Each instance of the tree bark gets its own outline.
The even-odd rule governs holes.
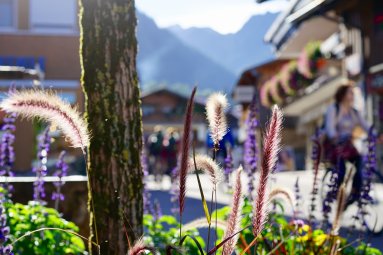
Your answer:
[[[143,189],[142,174],[140,163],[140,154],[142,146],[142,128],[140,104],[140,96],[136,68],[137,43],[136,38],[136,20],[134,0],[80,0],[80,24],[81,28],[80,49],[82,69],[81,83],[85,94],[86,114],[92,137],[88,151],[88,170],[94,207],[94,216],[92,212],[92,201],[88,200],[88,208],[95,220],[90,221],[92,241],[99,242],[102,255],[116,254],[123,255],[127,254],[128,244],[127,235],[131,243],[142,234],[143,206],[142,193]],[[92,254],[98,254],[97,248],[93,247]]]

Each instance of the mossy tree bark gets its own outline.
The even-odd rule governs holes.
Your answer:
[[[127,234],[131,243],[142,234],[143,205],[142,196],[143,187],[140,160],[140,153],[142,146],[142,129],[139,88],[137,80],[136,65],[137,42],[135,33],[137,25],[135,11],[134,0],[80,0],[80,24],[81,28],[80,49],[82,68],[82,77],[81,82],[85,93],[86,109],[86,114],[92,138],[88,151],[88,168],[90,179],[90,185],[93,198],[95,222],[91,220],[91,237],[93,241],[98,241],[101,246],[101,255],[116,254],[123,255],[127,253],[128,245]],[[92,202],[88,201],[89,210],[92,211]],[[93,254],[98,253],[93,246]]]

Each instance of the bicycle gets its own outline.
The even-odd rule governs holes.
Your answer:
[[[363,211],[360,216],[361,223],[366,229],[370,234],[377,235],[383,235],[383,197],[379,197],[379,193],[383,195],[383,175],[375,169],[370,169],[371,173],[373,176],[373,180],[378,180],[378,182],[372,180],[371,187],[369,194],[372,199],[364,206]],[[333,174],[334,168],[330,166],[327,166],[322,178],[322,182],[320,194],[322,202],[324,201],[329,191],[330,185],[335,181],[330,179],[334,177]],[[348,183],[347,179],[351,178],[350,174],[346,174],[345,182]]]

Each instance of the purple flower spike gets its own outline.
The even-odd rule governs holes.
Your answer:
[[[38,136],[38,150],[37,154],[38,162],[38,166],[33,168],[32,171],[36,173],[36,177],[37,177],[36,181],[34,183],[34,200],[41,202],[43,201],[42,199],[46,197],[44,186],[44,182],[43,178],[47,173],[47,163],[48,155],[50,147],[50,142],[51,138],[49,134],[49,127],[47,127],[43,132],[42,134]]]
[[[160,204],[158,200],[155,200],[154,203],[154,211],[152,215],[154,216],[154,219],[155,221],[159,220],[162,216],[162,210]]]
[[[7,113],[3,120],[4,123],[1,129],[4,132],[1,138],[0,151],[0,176],[11,177],[15,175],[12,170],[15,160],[15,156],[14,149],[13,145],[15,140],[15,136],[14,133],[16,128],[15,123],[16,118],[18,114],[12,113]],[[8,183],[3,184],[4,189],[8,191],[8,196],[10,196],[13,189],[13,186]],[[9,91],[9,93],[15,92],[12,86]]]
[[[7,244],[9,240],[10,229],[7,225],[7,218],[4,206],[3,205],[4,198],[3,197],[0,201],[0,254],[3,255],[13,255],[12,249],[13,249],[12,245],[8,244]]]
[[[144,183],[143,199],[144,207],[144,213],[147,214],[152,214],[153,212],[153,208],[151,204],[151,196],[147,188],[147,185],[145,180]],[[149,175],[148,169],[147,158],[144,148],[141,153],[141,164],[143,172],[143,176],[144,178]]]
[[[361,215],[367,214],[365,206],[369,204],[374,202],[370,194],[371,189],[371,185],[374,173],[377,169],[377,158],[376,153],[377,135],[372,125],[368,133],[368,151],[365,160],[365,167],[363,170],[363,181],[361,189],[360,198],[357,203],[358,209],[356,215],[352,217],[357,220],[362,219]]]
[[[175,215],[179,214],[179,208],[177,203],[178,201],[179,194],[178,175],[178,167],[174,167],[171,173],[171,181],[170,196],[171,194],[170,200],[172,204],[171,212]]]
[[[231,149],[229,149],[227,155],[227,156],[224,161],[224,172],[225,180],[229,185],[230,183],[229,177],[233,170],[233,162],[232,153]]]
[[[62,192],[62,188],[65,183],[66,182],[61,179],[66,176],[67,176],[68,172],[68,165],[65,161],[65,159],[66,151],[62,151],[59,156],[58,160],[56,164],[56,170],[53,175],[54,176],[58,177],[59,179],[58,181],[53,183],[55,187],[55,191],[52,194],[52,195],[51,199],[55,201],[55,207],[56,211],[58,209],[59,201],[64,201],[65,197]]]
[[[249,108],[249,112],[248,117],[246,121],[247,131],[247,137],[244,146],[244,153],[245,171],[248,176],[248,195],[251,201],[252,199],[252,194],[254,190],[255,173],[257,169],[258,159],[258,151],[257,142],[256,131],[259,125],[257,118],[258,113],[257,104],[257,98],[255,94]]]

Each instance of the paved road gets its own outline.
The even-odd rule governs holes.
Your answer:
[[[298,177],[299,181],[303,203],[302,202],[301,210],[307,213],[309,205],[311,188],[312,190],[313,175],[311,171],[298,171],[296,172],[284,172],[273,175],[270,189],[274,187],[283,187],[293,190],[295,183]],[[195,175],[188,176],[185,211],[184,222],[188,222],[197,218],[204,217],[204,213],[201,204],[199,191]],[[157,199],[160,203],[164,214],[171,214],[171,207],[169,191],[170,187],[170,179],[165,177],[161,184],[155,183],[152,176],[148,176],[148,187],[151,192],[153,200]],[[220,185],[217,190],[218,192],[217,196],[219,207],[230,204],[231,199],[231,195],[226,192],[226,185]],[[344,214],[342,221],[343,231],[353,223],[351,216],[355,214],[357,208],[356,205],[351,205]],[[377,196],[379,201],[383,201],[383,184],[374,184],[374,196]],[[210,185],[208,176],[202,175],[201,178],[202,186],[206,189],[204,194],[211,194],[210,189],[211,185]],[[378,248],[383,251],[383,247],[382,236],[380,237],[371,237],[371,242],[373,246]],[[381,212],[382,218],[381,216],[379,224],[383,224],[383,203],[380,203],[378,211]],[[322,212],[316,212],[315,216],[319,220],[321,220]],[[243,183],[247,182],[246,176],[243,174],[242,179]],[[288,205],[286,205],[288,215],[291,215],[291,210],[288,209]],[[356,238],[361,234],[357,232],[352,235]],[[319,198],[317,208],[321,209],[320,200]],[[325,172],[319,172],[320,180]],[[210,201],[210,196],[205,195],[207,200]]]

